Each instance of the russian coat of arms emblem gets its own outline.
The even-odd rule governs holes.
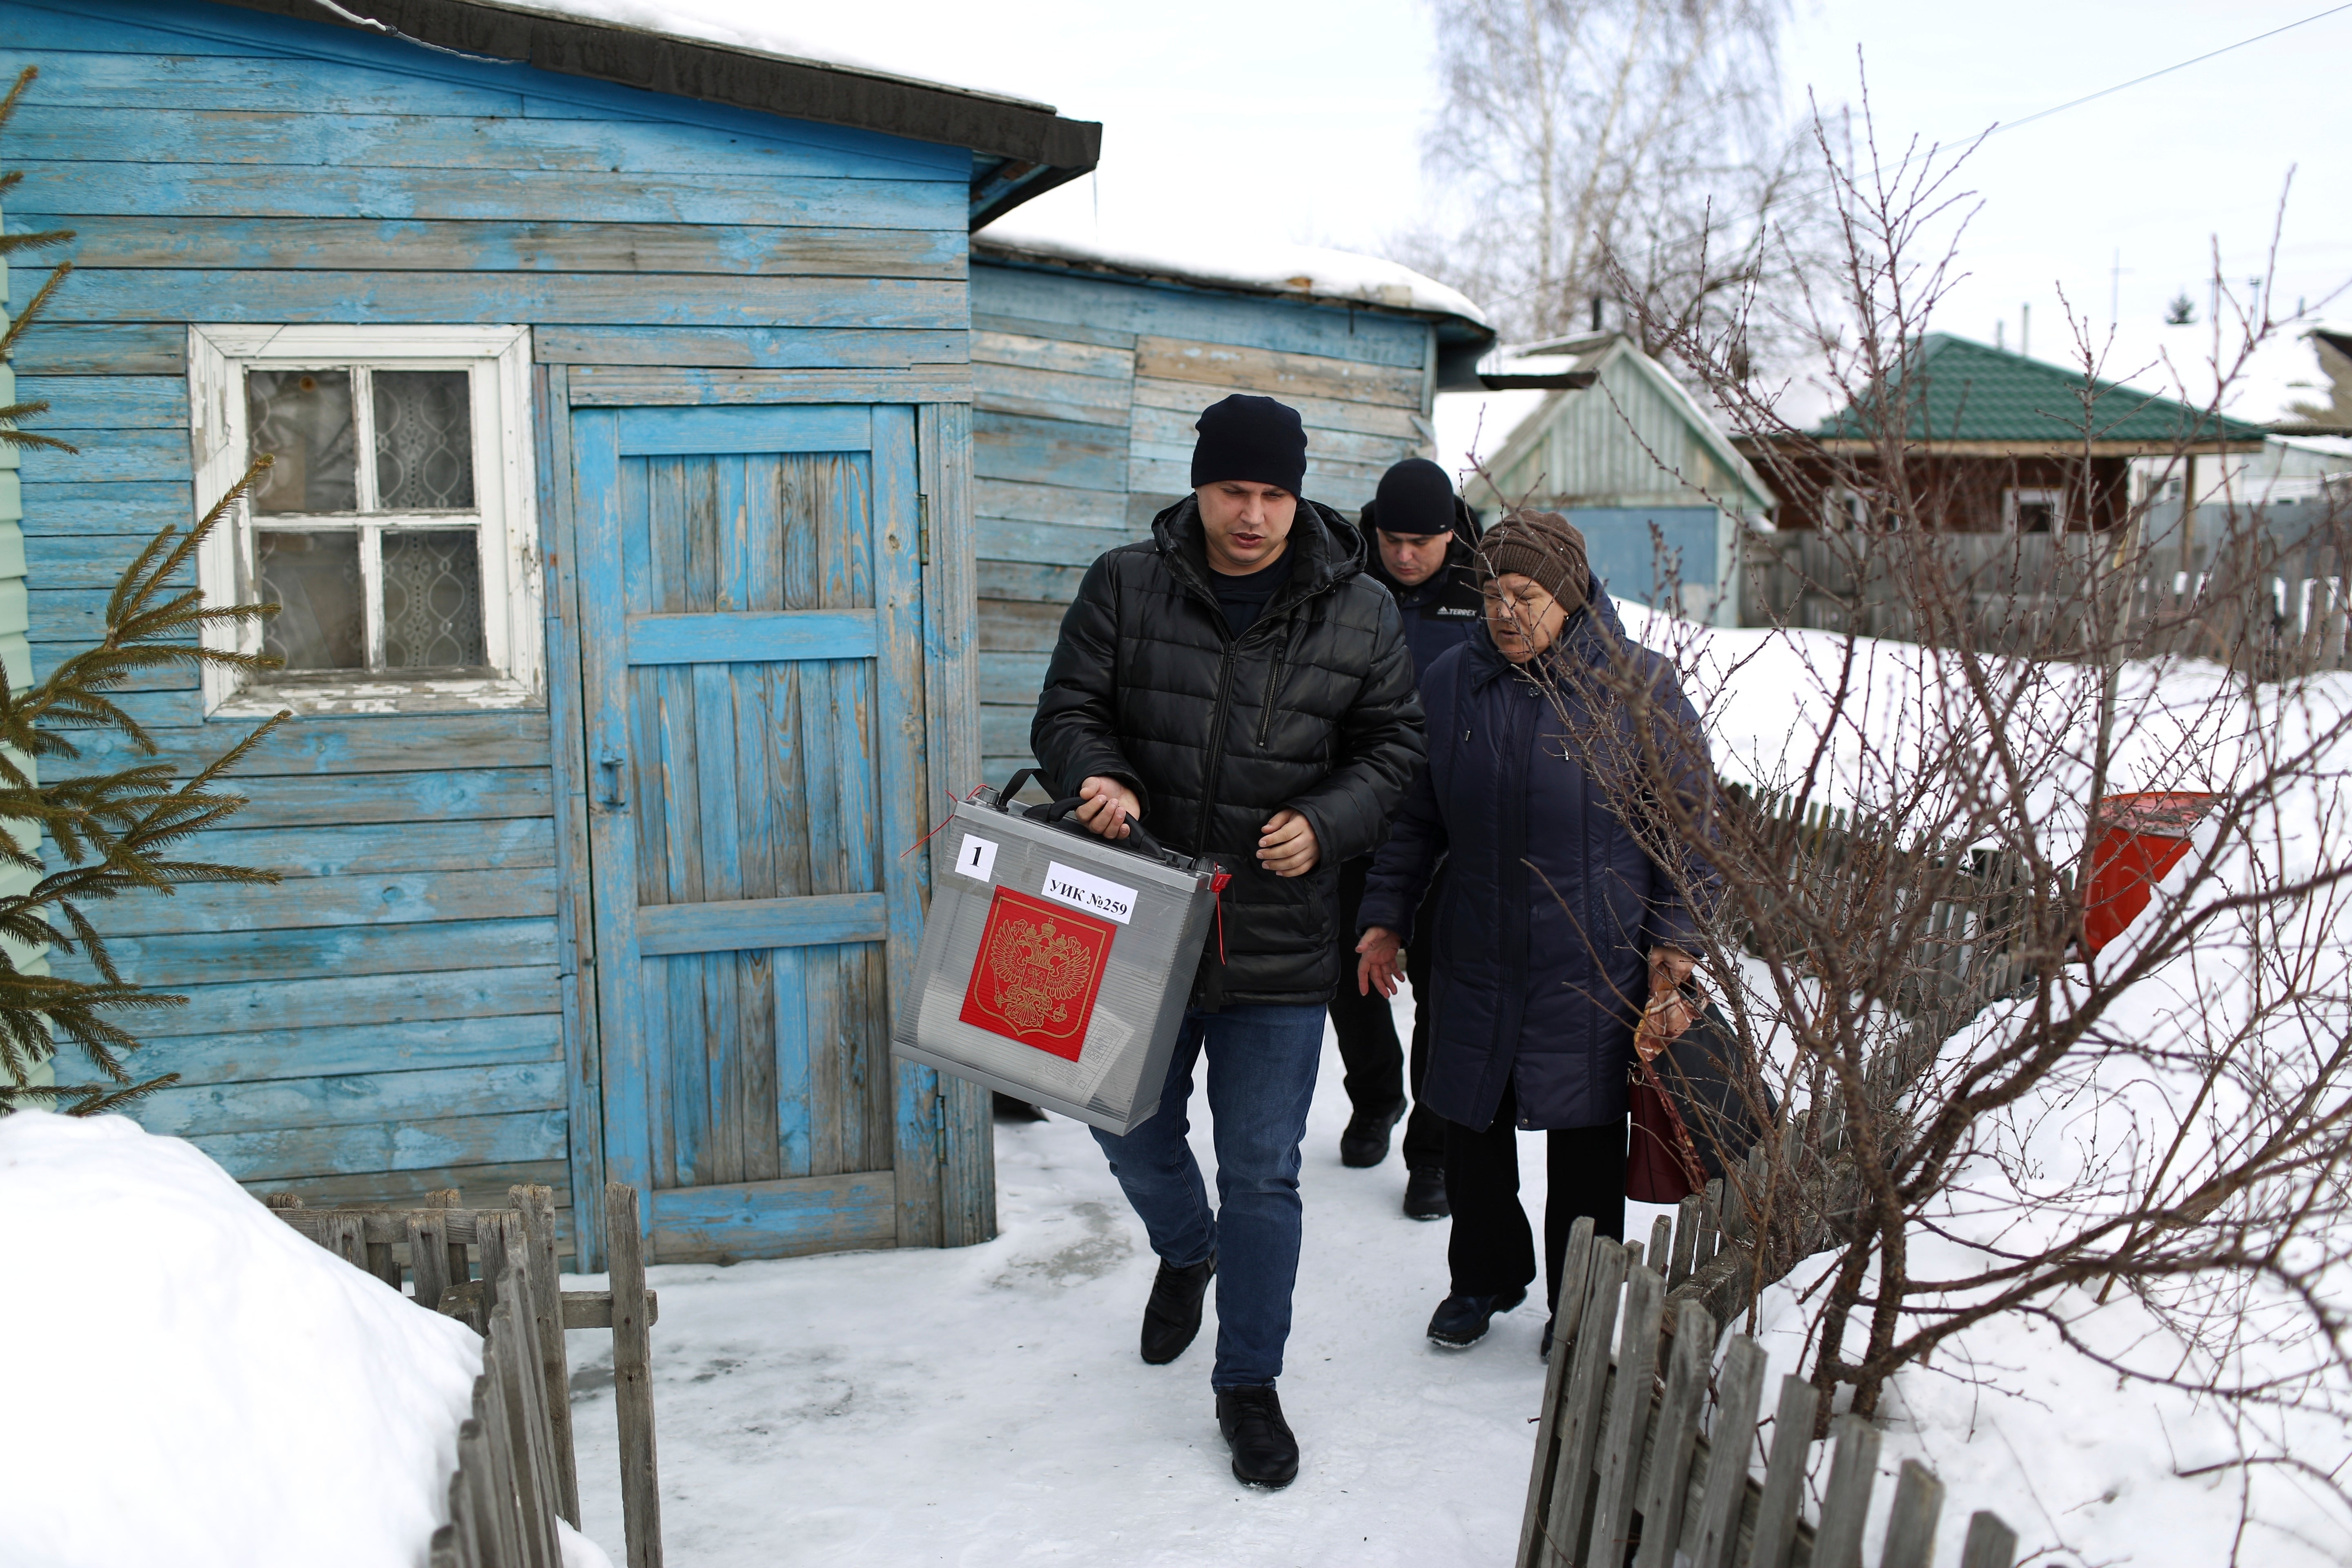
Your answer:
[[[1108,922],[1000,887],[994,890],[961,1016],[963,1022],[1072,1061],[1078,1060],[1116,928]]]

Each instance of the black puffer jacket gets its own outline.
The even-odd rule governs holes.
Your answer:
[[[1290,537],[1291,577],[1245,633],[1234,637],[1213,594],[1196,500],[1189,498],[1154,518],[1152,541],[1109,551],[1094,563],[1065,617],[1031,730],[1033,753],[1067,795],[1087,776],[1116,777],[1139,792],[1145,825],[1172,849],[1216,856],[1235,876],[1222,896],[1225,963],[1210,945],[1194,994],[1195,1005],[1324,1004],[1340,977],[1333,900],[1339,864],[1374,849],[1422,765],[1425,748],[1412,665],[1391,596],[1363,573],[1360,534],[1335,511],[1302,499]],[[1259,868],[1255,849],[1266,819],[1286,807],[1299,810],[1316,832],[1320,858],[1309,875],[1283,879]]]
[[[1425,582],[1411,587],[1397,582],[1387,571],[1379,552],[1377,502],[1367,502],[1360,513],[1360,526],[1366,549],[1366,572],[1390,590],[1398,602],[1418,679],[1425,676],[1438,657],[1458,644],[1478,622],[1484,612],[1475,552],[1484,531],[1471,509],[1459,496],[1454,498],[1454,521],[1444,566]]]

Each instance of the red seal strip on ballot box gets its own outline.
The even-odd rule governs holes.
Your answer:
[[[994,890],[961,1015],[963,1022],[1074,1062],[1079,1058],[1116,928],[1108,922],[1000,887]]]

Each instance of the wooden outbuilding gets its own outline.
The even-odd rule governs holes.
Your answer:
[[[1481,311],[1462,295],[1391,263],[1311,247],[1204,247],[1192,254],[1077,245],[999,228],[975,236],[972,279],[976,500],[983,777],[996,784],[1029,763],[1029,727],[1061,617],[1087,566],[1104,551],[1148,537],[1153,515],[1188,495],[1194,422],[1202,409],[1233,391],[1272,395],[1300,410],[1308,438],[1307,495],[1354,516],[1395,461],[1433,453],[1433,401],[1442,386],[1476,384],[1476,363],[1494,341]]]
[[[1569,384],[1531,395],[1539,399],[1517,420],[1465,493],[1489,522],[1507,505],[1562,511],[1584,532],[1593,570],[1614,595],[1725,625],[1738,624],[1736,563],[1742,531],[1763,523],[1778,504],[1773,490],[1673,374],[1622,333],[1603,332],[1512,348],[1497,358],[1491,381],[1505,387],[1548,379]]]
[[[6,215],[13,227],[71,227],[74,273],[16,357],[19,395],[50,401],[45,426],[83,448],[22,460],[23,590],[34,671],[99,634],[107,589],[147,533],[195,518],[263,450],[278,466],[201,563],[202,588],[285,605],[265,636],[289,668],[259,688],[166,674],[133,699],[169,760],[210,758],[280,707],[297,714],[236,775],[252,805],[195,852],[283,871],[283,885],[121,900],[102,913],[126,973],[190,998],[146,1025],[142,1069],[182,1076],[135,1112],[150,1129],[189,1137],[257,1192],[297,1186],[312,1200],[409,1203],[438,1187],[488,1202],[517,1182],[554,1186],[585,1268],[607,1178],[641,1187],[652,1258],[671,1261],[980,1240],[994,1230],[987,1096],[887,1056],[890,998],[912,965],[929,872],[918,846],[948,791],[978,777],[969,231],[1094,163],[1100,130],[1026,101],[467,0],[377,0],[349,9],[299,0],[0,0],[0,68],[41,69],[0,156],[28,172]]]

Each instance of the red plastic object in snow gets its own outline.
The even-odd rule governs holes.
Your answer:
[[[2189,847],[2189,832],[2209,812],[2214,795],[2189,792],[2152,792],[2111,795],[2102,804],[2084,913],[2084,939],[2093,954],[2124,931],[2147,908],[2155,887],[2185,855]]]

